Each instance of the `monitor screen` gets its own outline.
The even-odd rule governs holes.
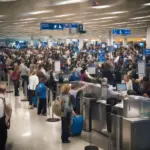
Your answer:
[[[124,83],[120,84],[117,84],[117,90],[120,91],[126,91],[127,89],[126,84]]]
[[[140,42],[142,43],[139,43],[139,46],[144,47],[144,43]]]

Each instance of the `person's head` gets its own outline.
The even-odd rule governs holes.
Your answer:
[[[6,84],[2,82],[0,82],[0,94],[4,94],[6,91]]]
[[[72,72],[76,72],[76,67],[75,69],[74,67]]]
[[[41,64],[39,64],[38,68],[41,69],[43,68],[43,65]]]
[[[71,88],[72,87],[68,84],[64,84],[61,88],[61,94],[66,95],[64,94],[69,94],[69,92]]]
[[[85,69],[82,69],[81,72],[81,74],[84,74],[85,73]]]
[[[14,72],[19,72],[19,67],[20,66],[16,65],[14,67]]]
[[[21,62],[23,65],[25,63],[24,59],[22,59]]]
[[[45,80],[45,74],[44,76],[43,72],[39,71],[38,73],[37,71],[37,75],[38,77],[40,82],[45,82],[46,78]]]
[[[123,80],[126,82],[128,82],[130,79],[129,75],[126,74],[126,76],[125,74]]]

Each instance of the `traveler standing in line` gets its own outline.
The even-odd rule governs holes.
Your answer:
[[[37,72],[35,68],[31,73],[29,77],[28,93],[29,106],[30,104],[29,108],[32,109],[34,108],[32,101],[33,101],[33,97],[35,96],[35,92],[36,88],[39,83],[39,80],[37,76]]]
[[[60,98],[62,102],[62,111],[64,114],[63,118],[62,116],[61,119],[61,123],[62,133],[61,135],[62,143],[70,143],[69,138],[69,130],[71,122],[72,114],[75,114],[73,110],[73,107],[71,102],[70,93],[69,93],[71,88],[69,84],[66,84],[62,86],[61,91],[61,96]]]
[[[22,60],[20,65],[20,69],[22,81],[22,86],[24,90],[25,82],[28,86],[28,77],[30,69],[25,65],[25,61],[23,60]]]
[[[56,94],[57,88],[57,82],[56,84],[54,73],[52,69],[49,74],[49,79],[46,84],[47,84],[47,87],[52,91],[53,95],[53,100],[57,99],[56,98],[57,92]]]
[[[4,108],[5,110],[4,105],[3,99],[5,98],[5,96],[6,86],[1,83],[0,84],[0,150],[5,150],[5,147],[7,139],[7,129],[5,121],[5,115]]]
[[[14,70],[11,76],[11,78],[14,84],[15,96],[19,96],[19,88],[20,80],[19,82],[20,78],[20,73],[19,66],[16,65],[14,68]]]
[[[42,115],[46,116],[47,112],[47,106],[46,108],[47,104],[46,99],[46,94],[47,90],[45,84],[44,85],[45,80],[45,76],[41,71],[38,75],[39,79],[39,83],[36,89],[36,92],[39,98],[38,110],[37,114],[39,115],[43,114]]]

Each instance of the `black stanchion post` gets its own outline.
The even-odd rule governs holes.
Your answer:
[[[28,92],[27,84],[28,83],[24,82],[23,93],[25,97],[26,98],[24,98],[20,101],[24,102],[28,101],[27,97],[28,93],[27,90]]]
[[[47,110],[49,110],[49,116],[50,114],[50,110],[53,110],[52,111],[52,117],[49,118],[45,121],[50,122],[57,122],[61,120],[58,118],[54,118],[53,107],[54,103],[53,102],[53,94],[51,89],[48,89],[47,98],[48,96],[47,101]],[[50,108],[51,106],[51,109]]]

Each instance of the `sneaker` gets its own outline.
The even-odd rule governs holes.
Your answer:
[[[47,116],[47,114],[40,114],[43,116]]]
[[[66,141],[62,141],[63,144],[69,144],[70,142],[70,140]]]

